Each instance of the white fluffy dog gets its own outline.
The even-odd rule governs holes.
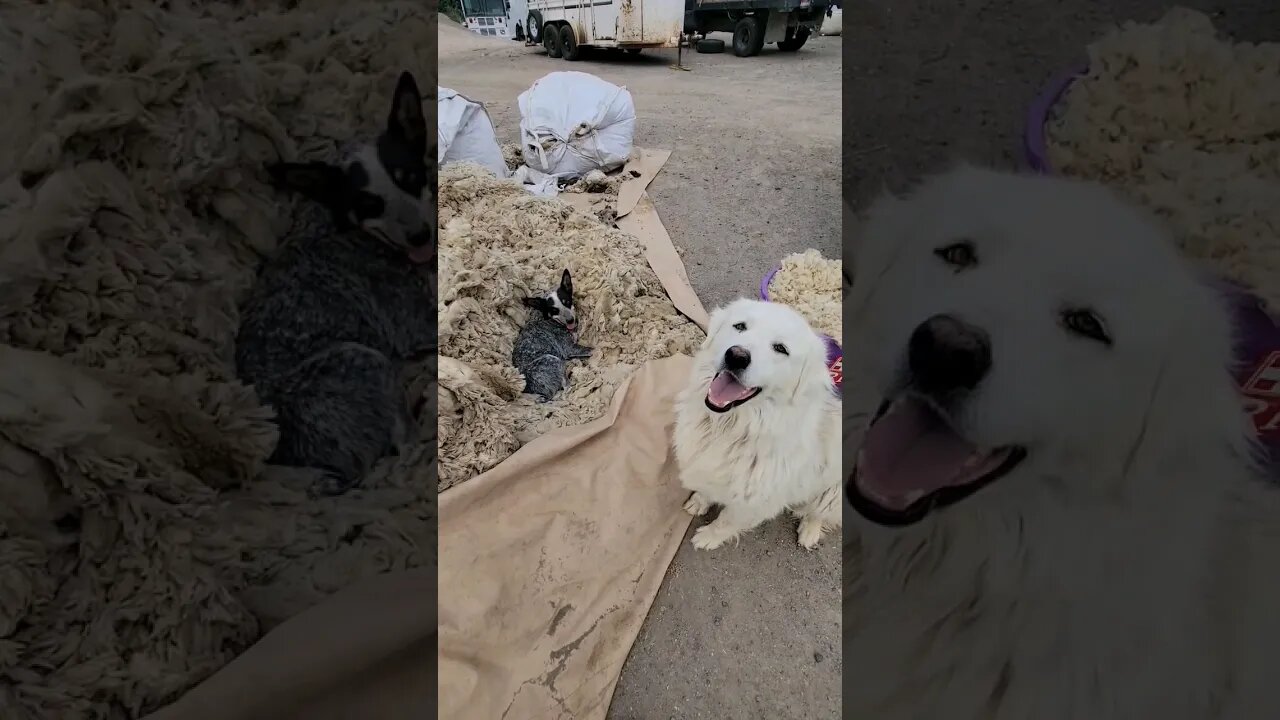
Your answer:
[[[1280,492],[1255,469],[1251,431],[1229,373],[1233,342],[1225,305],[1154,223],[1098,185],[961,168],[933,179],[906,198],[879,202],[849,256],[856,269],[846,307],[846,432],[857,462],[846,486],[844,665],[848,684],[843,695],[844,717],[881,720],[1180,720],[1280,718]]]
[[[691,493],[684,510],[698,517],[715,505],[724,505],[716,520],[697,529],[691,542],[699,549],[713,549],[791,508],[799,517],[799,543],[807,549],[817,546],[824,529],[840,527],[840,425],[839,402],[825,364],[826,348],[823,340],[796,311],[779,304],[740,299],[711,314],[708,336],[696,355],[688,385],[677,398],[674,448],[682,483]]]

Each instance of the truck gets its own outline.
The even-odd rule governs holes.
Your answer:
[[[463,26],[469,30],[480,35],[506,37],[510,36],[507,18],[509,4],[503,0],[460,0],[460,6],[463,17]]]
[[[524,25],[530,43],[543,45],[550,57],[577,61],[586,48],[614,48],[637,54],[646,48],[678,48],[684,38],[704,37],[711,32],[729,32],[733,34],[733,52],[740,57],[755,56],[767,43],[776,43],[780,51],[795,52],[820,27],[831,0],[527,0],[528,10]]]
[[[757,55],[765,45],[776,43],[778,50],[785,52],[795,52],[803,46],[809,37],[819,31],[832,0],[687,0],[685,27],[686,34],[704,37],[712,32],[732,32],[732,48],[735,55],[745,57]]]

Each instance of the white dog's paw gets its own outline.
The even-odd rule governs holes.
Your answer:
[[[706,514],[713,505],[697,492],[693,492],[683,506],[684,510],[692,516],[701,516]]]
[[[800,521],[798,529],[798,541],[800,545],[806,549],[811,550],[815,548],[819,543],[824,531],[823,523],[820,519],[808,517],[803,517]]]
[[[703,550],[712,550],[717,548],[729,541],[735,539],[738,535],[737,531],[728,530],[713,523],[698,528],[695,532],[691,542],[695,548]]]

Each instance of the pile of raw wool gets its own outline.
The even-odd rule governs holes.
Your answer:
[[[1251,44],[1233,42],[1218,35],[1208,17],[1192,10],[1175,9],[1153,25],[1128,24],[1089,46],[1089,72],[1069,89],[1048,129],[1050,160],[1057,171],[1106,182],[1166,219],[1186,253],[1251,288],[1271,307],[1280,307],[1280,151],[1280,43]]]
[[[439,216],[442,227],[439,255],[440,369],[438,438],[440,490],[469,479],[503,461],[524,443],[554,428],[581,424],[602,416],[620,383],[645,361],[695,351],[704,333],[675,309],[637,240],[558,200],[533,197],[513,182],[500,180],[475,165],[459,164],[441,168],[439,192]],[[546,404],[522,394],[523,382],[510,362],[514,340],[530,313],[521,298],[545,293],[556,287],[565,267],[571,271],[581,344],[595,348],[589,360],[570,362],[570,387]]]
[[[838,342],[842,342],[841,265],[839,261],[825,258],[814,248],[801,253],[795,253],[785,257],[778,271],[768,283],[769,300],[795,308],[815,330],[830,336]]]
[[[383,127],[397,75],[408,68],[424,90],[434,87],[435,18],[417,1],[56,1],[0,4],[0,138],[0,445],[0,717],[133,719],[168,702],[226,664],[274,625],[366,574],[433,563],[434,478],[430,472],[433,423],[424,423],[425,441],[381,465],[361,488],[343,497],[313,500],[304,493],[311,474],[266,466],[277,436],[269,412],[234,376],[232,354],[239,307],[261,261],[309,203],[270,190],[262,165],[281,159],[333,159],[338,145]],[[418,388],[434,378],[434,367],[422,367],[414,378]]]
[[[523,153],[523,147],[518,143],[504,143],[500,145],[504,160],[510,170],[514,172],[517,168],[524,164]]]

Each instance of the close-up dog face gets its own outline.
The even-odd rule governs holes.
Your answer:
[[[429,262],[435,255],[436,219],[427,161],[427,131],[420,92],[412,75],[405,71],[399,78],[385,127],[373,143],[357,146],[337,165],[320,162],[275,164],[268,169],[277,183],[300,192],[328,207],[338,227],[345,229],[357,228],[380,241],[404,251],[416,263]]]
[[[767,404],[772,401],[810,400],[815,387],[830,393],[830,380],[825,367],[825,346],[821,338],[796,311],[780,304],[741,299],[713,312],[710,318],[708,335],[698,355],[698,371],[706,386],[705,406],[714,413],[724,413],[749,403]]]
[[[963,506],[941,512],[1019,511],[1034,502],[1034,493],[1074,493],[1080,498],[1136,495],[1148,490],[1124,485],[1130,468],[1177,441],[1187,413],[1214,413],[1231,425],[1230,330],[1218,296],[1178,255],[1172,241],[1155,224],[1100,186],[1065,180],[1016,176],[962,167],[931,180],[906,199],[885,198],[873,210],[854,250],[855,276],[846,315],[846,335],[856,374],[851,381],[872,383],[880,401],[857,454],[856,470],[847,490],[853,507],[870,520],[890,526],[914,523],[940,507],[964,500]]]
[[[540,312],[547,319],[557,322],[570,331],[575,331],[577,327],[574,305],[572,278],[567,267],[563,271],[559,286],[555,289],[542,296],[524,299],[525,305]]]

